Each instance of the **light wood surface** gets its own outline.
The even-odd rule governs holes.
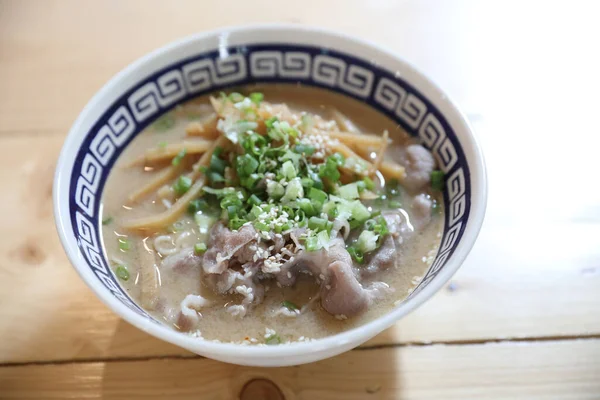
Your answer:
[[[600,391],[600,340],[577,340],[521,344],[516,343],[449,346],[404,347],[367,350],[354,350],[335,358],[299,367],[261,369],[236,366],[196,357],[184,358],[150,359],[139,361],[72,363],[53,365],[12,366],[0,368],[0,385],[4,386],[6,399],[72,398],[77,399],[154,399],[173,398],[234,399],[246,382],[259,378],[269,379],[277,385],[288,399],[308,400],[359,399],[471,399],[540,399],[555,398],[563,400],[597,399]]]
[[[596,50],[600,32],[591,3],[436,1],[332,1],[272,2],[262,1],[160,1],[0,1],[0,180],[2,187],[0,270],[0,399],[89,398],[234,398],[247,380],[262,377],[274,380],[289,399],[386,398],[425,399],[600,399],[600,186],[598,177],[600,61]],[[293,368],[271,369],[242,368],[203,359],[144,334],[113,315],[80,280],[68,262],[56,236],[52,214],[51,189],[55,162],[67,130],[90,97],[115,73],[150,50],[191,33],[228,25],[259,22],[288,22],[327,27],[379,43],[402,55],[438,83],[464,110],[480,138],[486,157],[490,185],[488,211],[482,232],[470,256],[450,284],[425,305],[357,350],[319,363]]]

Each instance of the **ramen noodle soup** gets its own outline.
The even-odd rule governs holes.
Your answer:
[[[412,291],[433,261],[440,242],[444,211],[440,195],[444,177],[431,153],[388,118],[354,100],[320,89],[289,85],[246,86],[232,92],[200,97],[169,111],[135,138],[121,155],[105,186],[102,208],[104,244],[111,267],[132,298],[157,319],[179,331],[207,340],[262,345],[272,345],[317,339],[358,326],[389,312]]]

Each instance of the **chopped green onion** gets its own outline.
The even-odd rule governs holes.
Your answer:
[[[181,162],[184,157],[185,157],[186,153],[186,149],[184,148],[173,158],[172,163],[173,166],[178,166]]]
[[[266,139],[262,136],[256,133],[250,133],[247,137],[243,139],[241,143],[246,152],[251,154],[255,156],[261,156],[261,149],[265,147],[266,143]]]
[[[299,307],[293,303],[289,301],[286,300],[282,302],[282,306],[285,307],[291,311],[294,311],[299,309]]]
[[[259,125],[255,122],[242,119],[235,122],[232,128],[231,128],[226,132],[226,136],[234,143],[238,142],[241,134],[246,133],[252,133]]]
[[[181,196],[184,194],[191,188],[192,184],[192,180],[189,176],[181,175],[175,182],[173,186],[173,189],[176,194],[176,195]]]
[[[352,259],[359,263],[363,263],[364,261],[364,256],[356,247],[352,246],[351,246],[347,248],[348,253],[351,255]]]
[[[342,203],[337,206],[339,218],[347,220],[351,218],[355,221],[360,224],[367,220],[371,215],[367,208],[358,200],[349,201]]]
[[[241,94],[237,92],[232,92],[228,97],[233,103],[237,103],[243,101],[245,97]]]
[[[209,171],[206,175],[211,184],[212,183],[216,183],[225,182],[225,179],[223,175],[217,172]]]
[[[444,182],[444,173],[439,170],[435,170],[431,172],[431,183],[432,189],[437,191],[441,191],[443,190]]]
[[[168,142],[166,141],[160,141],[158,144],[158,148],[163,149],[168,145]]]
[[[295,178],[296,176],[296,170],[294,167],[293,163],[290,161],[285,161],[282,166],[281,169],[281,174],[285,176],[287,180],[291,180]]]
[[[109,216],[105,218],[102,221],[102,225],[106,225],[110,224],[113,220],[113,218]]]
[[[273,129],[274,123],[278,121],[278,118],[274,116],[265,121],[265,124],[268,129]]]
[[[343,166],[345,162],[345,159],[343,155],[339,153],[335,153],[328,158],[330,158],[334,160],[338,166]]]
[[[317,214],[321,213],[322,209],[323,203],[319,202],[315,200],[311,200],[311,203]]]
[[[126,266],[122,265],[118,265],[116,268],[115,272],[118,278],[124,281],[127,281],[130,277],[129,271],[128,270]]]
[[[246,222],[249,222],[247,220],[235,217],[229,220],[229,229],[233,230],[237,230],[241,228]]]
[[[324,187],[323,183],[321,179],[318,174],[311,171],[309,171],[308,174],[309,180],[310,178],[313,182],[312,188],[313,187],[319,189],[323,189]]]
[[[209,207],[209,205],[207,201],[203,199],[197,199],[190,201],[190,202],[188,206],[188,213],[192,214],[193,215],[200,211],[206,211]]]
[[[250,93],[249,97],[252,102],[258,105],[263,101],[264,97],[263,93],[255,92],[254,93]]]
[[[315,218],[314,216],[309,218],[308,223],[308,228],[316,231],[325,230],[327,225],[327,220],[322,218],[316,217]]]
[[[240,180],[240,184],[244,187],[251,190],[255,189],[256,184],[261,178],[262,180],[262,175],[261,175],[254,173],[253,174],[249,174],[251,175],[247,177],[242,177]]]
[[[201,242],[202,243],[196,243],[194,247],[194,252],[196,255],[200,255],[204,254],[207,250],[207,246],[206,244]]]
[[[194,217],[194,219],[199,228],[200,235],[201,234],[207,234],[210,229],[215,222],[216,222],[216,218],[207,215],[202,213],[196,213]]]
[[[267,232],[270,230],[270,226],[263,222],[257,221],[253,224],[255,228],[255,229],[259,231]]]
[[[281,343],[281,339],[280,339],[279,335],[275,334],[269,335],[271,336],[266,337],[265,342],[268,345],[277,345]]]
[[[269,181],[267,184],[267,192],[270,198],[277,200],[281,198],[285,193],[285,189],[282,184],[279,183],[274,181]]]
[[[319,189],[312,187],[311,187],[309,191],[308,196],[310,199],[315,201],[321,204],[321,205],[327,201],[328,197],[327,193]]]
[[[327,158],[325,163],[320,166],[319,170],[319,174],[318,174],[320,178],[326,178],[333,183],[338,182],[341,176],[338,170],[338,164],[336,160],[333,156]]]
[[[326,213],[329,217],[334,218],[338,217],[339,214],[338,209],[336,203],[332,201],[329,201],[324,204],[322,208],[322,212]]]
[[[307,225],[307,221],[305,212],[302,210],[298,210],[296,213],[296,217],[298,218],[297,223],[299,227],[304,227]]]
[[[314,183],[310,178],[301,178],[301,183],[303,187],[304,187],[306,191],[312,187]]]
[[[236,160],[237,168],[236,167],[237,172],[240,177],[246,177],[252,174],[258,169],[259,163],[252,155],[248,154],[243,154],[245,155],[238,156]]]
[[[330,234],[333,227],[333,222],[329,221],[327,221],[325,229],[326,230],[328,234]]]
[[[293,150],[294,152],[299,154],[303,154],[307,156],[311,156],[316,151],[315,147],[309,145],[301,144],[303,143],[299,143],[297,144],[296,144]]]
[[[301,118],[301,124],[302,126],[305,130],[311,128],[314,122],[312,115],[308,114],[304,114]]]
[[[294,211],[291,207],[287,206],[283,206],[282,209],[282,211],[287,213],[288,217],[288,218],[293,219],[295,215]]]
[[[297,201],[298,206],[300,210],[304,212],[306,216],[313,216],[317,214],[317,212],[314,207],[312,203],[309,199],[303,198]]]
[[[353,200],[358,198],[359,197],[358,188],[356,183],[350,183],[339,187],[339,196],[347,200]]]
[[[373,220],[374,222],[371,228],[367,229],[371,230],[377,234],[379,234],[381,238],[382,238],[389,233],[386,220],[383,216],[379,215]],[[364,226],[367,226],[366,222]]]
[[[123,251],[125,251],[130,250],[131,246],[131,245],[130,241],[126,238],[120,237],[119,239],[118,237],[119,248]]]
[[[202,188],[203,191],[210,194],[214,195],[218,197],[223,197],[227,195],[234,194],[236,193],[236,190],[232,187],[227,187],[220,189],[215,189],[207,186]]]
[[[247,203],[251,205],[256,206],[260,205],[262,202],[262,201],[259,197],[254,194],[253,194],[248,198]]]
[[[366,188],[366,185],[364,181],[357,181],[355,182],[357,189],[358,193],[362,193]]]
[[[304,196],[304,191],[299,178],[293,178],[288,184],[285,190],[285,195],[281,199],[281,203],[285,203],[293,201]]]
[[[291,127],[287,121],[280,121],[276,120],[271,123],[271,128],[268,129],[268,136],[272,139],[278,141],[283,141],[286,145],[289,144],[289,136],[296,137],[298,132],[292,127]],[[271,120],[266,120],[267,127],[269,126],[268,123]]]
[[[310,252],[318,250],[320,248],[318,247],[319,243],[318,238],[315,236],[310,236],[306,238],[306,241],[305,246],[306,250]]]
[[[170,231],[174,233],[181,231],[185,228],[185,222],[183,221],[177,221],[173,223],[170,228]]]
[[[231,206],[238,208],[242,207],[242,201],[238,196],[237,194],[233,194],[223,197],[220,203],[220,208],[225,209]]]
[[[375,186],[374,182],[368,177],[364,177],[363,180],[366,186],[366,189],[370,190],[374,190]]]
[[[263,213],[263,209],[257,205],[253,205],[249,213],[249,215],[251,215],[255,217],[256,218]]]
[[[175,124],[175,118],[169,113],[167,113],[156,120],[153,125],[153,129],[156,131],[163,132],[168,130],[172,128]]]
[[[395,200],[391,200],[389,203],[389,207],[392,208],[400,208],[402,206],[401,202]]]
[[[325,230],[318,232],[317,236],[319,249],[320,248],[327,248],[330,240],[329,233]]]
[[[222,210],[226,211],[227,218],[230,220],[234,219],[238,213],[239,211],[239,207],[233,205],[229,206]]]
[[[285,154],[283,156],[279,157],[279,161],[285,162],[286,160],[290,160],[296,168],[299,164],[300,158],[301,160],[301,155],[293,152],[289,150],[286,150]]]
[[[213,171],[218,172],[221,174],[225,173],[224,172],[226,167],[228,166],[226,161],[222,160],[219,156],[222,150],[220,147],[217,147],[211,157],[210,166],[209,165],[209,170]],[[221,151],[217,151],[219,148]]]
[[[358,248],[363,254],[375,250],[377,247],[377,243],[378,235],[373,232],[374,231],[365,230],[361,232],[361,233],[357,241]]]

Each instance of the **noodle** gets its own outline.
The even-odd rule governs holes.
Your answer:
[[[162,255],[169,255],[173,254],[177,252],[177,248],[174,242],[172,237],[169,235],[162,235],[155,238],[153,244],[156,251]]]

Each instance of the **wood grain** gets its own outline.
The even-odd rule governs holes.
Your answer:
[[[522,344],[516,343],[486,345],[407,347],[372,350],[352,351],[329,360],[296,367],[266,369],[236,366],[199,358],[47,365],[11,366],[0,367],[0,398],[5,399],[173,399],[235,399],[245,383],[253,379],[265,378],[274,382],[288,399],[345,399],[462,400],[508,399],[525,398],[529,400],[543,399],[570,400],[598,399],[600,388],[600,340],[578,341]]]

